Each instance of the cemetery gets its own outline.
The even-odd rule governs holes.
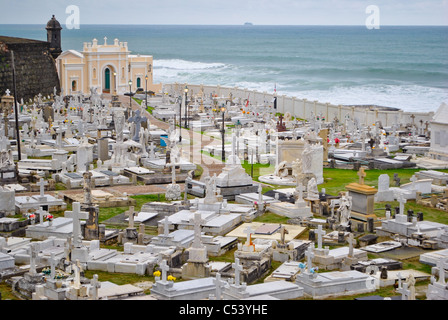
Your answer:
[[[444,136],[448,120],[445,116],[446,103],[427,121],[395,115],[393,123],[369,112],[329,112],[315,107],[308,110],[303,118],[282,109],[258,92],[253,99],[239,89],[173,83],[163,84],[158,92],[148,97],[127,97],[120,92],[93,87],[88,91],[65,92],[57,88],[48,96],[38,95],[28,101],[17,101],[18,110],[9,90],[0,94],[2,112],[0,126],[0,299],[19,300],[320,300],[358,299],[374,297],[385,300],[448,300],[446,281],[448,270],[448,167]],[[130,279],[124,284],[114,283],[114,279]],[[145,290],[138,286],[142,282],[151,284]],[[89,51],[97,42],[84,44]],[[128,47],[117,40],[113,46]]]

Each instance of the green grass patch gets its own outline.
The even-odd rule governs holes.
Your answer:
[[[271,223],[286,224],[289,219],[288,217],[280,216],[276,214],[269,212],[267,212],[262,215],[254,219],[255,222],[267,223]]]
[[[347,169],[327,168],[323,168],[324,183],[318,186],[321,188],[325,188],[327,194],[336,195],[341,191],[344,191],[347,184],[360,181],[356,171]],[[365,184],[375,187],[378,187],[378,177],[382,174],[388,174],[390,178],[390,185],[394,186],[393,176],[396,172],[400,179],[400,183],[403,184],[410,182],[410,178],[417,172],[422,170],[417,168],[413,168],[409,169],[400,169],[378,170],[379,169],[366,170]],[[438,170],[444,172],[448,172],[448,170]]]
[[[405,215],[407,212],[407,210],[413,210],[415,216],[419,212],[423,213],[424,220],[436,222],[444,224],[448,224],[448,215],[444,211],[437,209],[421,205],[416,203],[415,200],[408,200],[405,205]],[[385,208],[386,204],[390,204],[392,209],[399,206],[399,201],[391,201],[389,202],[375,202],[374,208],[380,210],[375,210],[375,214],[379,217],[385,217],[385,210],[381,210]]]
[[[0,291],[2,300],[21,300],[13,294],[12,289],[9,285],[4,282],[0,282]]]
[[[150,106],[149,106],[145,109],[152,115],[155,108]]]
[[[252,177],[254,178],[252,179],[258,181],[258,178],[263,175],[269,174],[274,172],[275,168],[276,167],[272,166],[268,163],[269,164],[265,164],[257,163],[251,164],[247,161],[243,161],[242,166],[245,170],[247,174],[251,175],[251,173],[253,173]]]
[[[85,277],[92,279],[94,274],[98,274],[98,281],[108,281],[113,283],[117,285],[134,284],[139,282],[148,281],[154,282],[154,276],[144,275],[145,276],[134,274],[116,273],[112,273],[95,270],[84,270]],[[148,292],[145,291],[146,294],[149,294],[149,290]]]

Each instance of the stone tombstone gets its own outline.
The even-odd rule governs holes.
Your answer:
[[[316,238],[315,235],[315,231],[311,229],[309,231],[309,236],[308,238],[309,240],[314,242]]]
[[[389,190],[389,187],[390,179],[388,174],[381,174],[378,179],[378,192],[387,191]]]

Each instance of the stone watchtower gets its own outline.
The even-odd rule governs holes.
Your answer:
[[[50,52],[54,59],[55,59],[62,53],[61,44],[61,32],[62,28],[60,24],[56,19],[54,15],[53,15],[51,19],[47,22],[46,28],[47,32],[47,40],[50,44]]]

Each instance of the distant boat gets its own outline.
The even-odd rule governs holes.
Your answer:
[[[244,25],[247,26],[251,26],[254,24],[250,22],[245,22]]]

